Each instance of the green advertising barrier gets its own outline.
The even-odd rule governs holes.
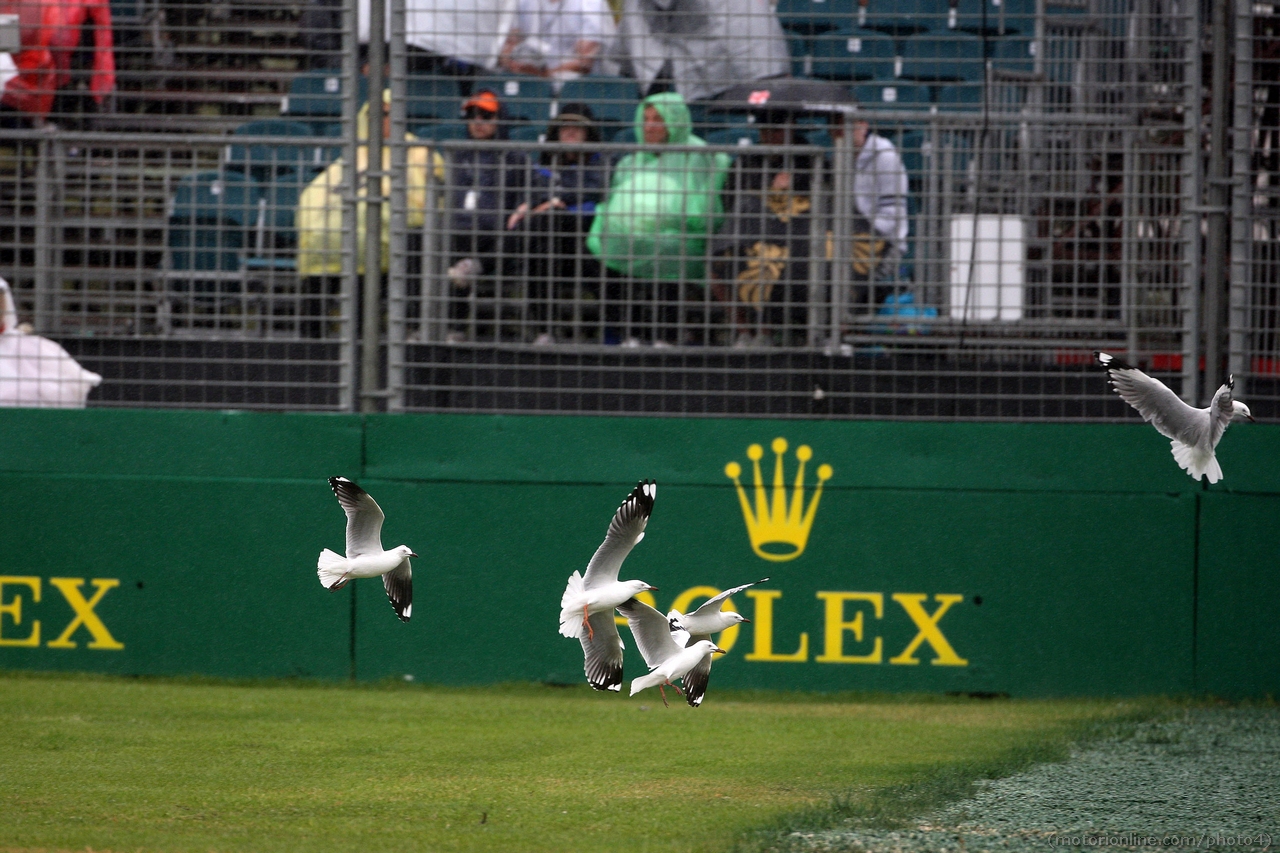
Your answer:
[[[1234,698],[1280,694],[1280,621],[1277,617],[1280,594],[1280,495],[1243,495],[1210,493],[1203,495],[1200,512],[1199,589],[1197,616],[1196,685],[1202,691]]]
[[[716,661],[711,686],[791,689],[925,691],[1041,695],[1211,692],[1252,697],[1277,693],[1280,652],[1257,585],[1276,574],[1268,511],[1280,497],[1280,477],[1272,467],[1280,428],[1250,425],[1232,430],[1220,456],[1228,479],[1206,492],[1177,469],[1162,438],[1146,425],[981,424],[405,415],[378,416],[110,411],[53,412],[0,410],[8,488],[0,491],[0,667],[243,676],[402,678],[445,683],[516,681],[583,683],[581,647],[557,634],[558,601],[569,573],[586,565],[619,502],[641,477],[660,483],[652,520],[622,573],[658,585],[652,604],[688,610],[718,590],[767,576],[771,579],[734,597],[733,606],[753,621],[718,638],[730,653]],[[415,614],[408,625],[396,620],[378,580],[363,580],[330,594],[315,580],[315,558],[323,546],[343,550],[344,517],[324,479],[339,473],[361,482],[386,510],[383,545],[415,548]],[[627,679],[645,670],[625,630]]]
[[[135,674],[191,674],[341,678],[350,672],[350,604],[316,592],[316,577],[301,570],[314,561],[314,518],[328,518],[338,526],[343,518],[326,486],[317,490],[312,471],[359,467],[362,432],[358,418],[183,412],[1,410],[0,423],[7,487],[0,491],[0,667],[98,671]]]

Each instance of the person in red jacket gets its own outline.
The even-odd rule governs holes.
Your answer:
[[[62,18],[60,6],[40,0],[6,0],[0,3],[0,13],[17,14],[19,18],[21,49],[12,57],[17,69],[10,69],[10,78],[5,82],[0,100],[0,127],[29,127],[42,124],[51,109],[56,88],[56,72],[50,47],[53,34]]]
[[[14,58],[16,74],[6,81],[0,99],[0,126],[19,127],[41,126],[49,119],[59,88],[70,94],[78,93],[74,62],[86,24],[93,28],[93,57],[88,80],[88,96],[96,108],[101,106],[104,96],[115,89],[115,70],[109,0],[0,0],[0,12],[19,15],[21,49]]]
[[[54,116],[70,117],[100,112],[105,97],[115,90],[115,68],[113,48],[113,33],[109,0],[44,0],[61,7],[63,18],[51,37],[50,49],[56,73],[55,85],[58,91],[52,107]],[[89,62],[77,64],[78,55],[86,40],[91,42]]]

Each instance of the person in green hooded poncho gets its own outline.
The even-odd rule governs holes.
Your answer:
[[[624,156],[614,168],[607,199],[598,209],[586,242],[589,250],[600,258],[614,280],[616,295],[633,306],[625,317],[619,307],[606,319],[624,324],[623,344],[638,345],[640,331],[656,345],[673,343],[679,312],[681,285],[703,284],[706,243],[719,226],[723,213],[720,194],[732,161],[725,153],[683,150],[674,146],[703,146],[707,143],[692,133],[691,113],[679,93],[667,92],[647,96],[636,108],[635,135],[647,148]]]

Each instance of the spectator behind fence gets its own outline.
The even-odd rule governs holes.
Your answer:
[[[528,162],[524,155],[516,151],[477,146],[453,148],[450,152],[450,264],[447,275],[454,297],[450,303],[451,327],[447,336],[450,343],[467,340],[466,321],[474,319],[467,296],[478,295],[483,282],[505,272],[501,266],[509,244],[505,239],[507,221],[525,200]],[[469,139],[483,142],[506,140],[507,132],[504,109],[495,93],[485,88],[469,98],[462,104]]]
[[[518,0],[515,20],[500,51],[498,64],[507,71],[546,77],[561,80],[588,74],[608,43],[612,41],[615,30],[612,14],[605,0]]]
[[[0,1],[0,13],[18,14],[20,29],[20,49],[14,54],[0,53],[3,63],[3,94],[0,98],[0,126],[11,128],[39,127],[43,125],[52,107],[57,84],[57,74],[51,47],[62,18],[61,6],[51,3],[31,2],[27,0]]]
[[[727,215],[712,245],[712,297],[725,304],[731,325],[731,343],[736,347],[799,344],[789,332],[804,331],[809,264],[812,199],[810,193],[816,163],[810,154],[785,152],[740,155],[724,192]],[[760,114],[760,141],[765,146],[806,146],[809,140],[793,125],[793,116],[783,110]]]
[[[59,0],[64,18],[52,37],[50,47],[56,72],[55,84],[57,89],[52,112],[63,122],[74,122],[73,116],[90,115],[102,111],[105,98],[115,90],[115,66],[111,10],[108,0]],[[79,52],[88,28],[93,46],[88,68],[82,67],[84,58]]]
[[[307,336],[322,337],[322,315],[328,312],[323,296],[338,294],[341,289],[344,196],[346,189],[344,160],[340,157],[308,184],[299,197],[296,221],[298,236],[297,267],[299,276],[304,279],[303,292],[316,295],[314,299],[304,300],[302,329]],[[407,225],[410,241],[408,256],[420,264],[421,239],[420,230],[424,223],[428,180],[428,163],[437,181],[444,181],[444,166],[441,156],[424,145],[412,145],[407,149],[406,170]],[[390,203],[384,202],[381,206],[381,270],[388,272],[390,251]],[[357,207],[358,247],[355,261],[358,272],[364,273],[367,204],[361,202]],[[367,197],[368,143],[357,146],[357,195]],[[382,197],[389,198],[391,192],[390,147],[385,145],[382,149]],[[367,140],[369,135],[369,106],[366,102],[356,119],[359,139]],[[389,110],[384,112],[383,139],[390,138],[390,117]],[[390,90],[383,90],[383,105],[390,105]],[[405,141],[416,142],[418,138],[406,132]]]
[[[542,345],[557,341],[556,314],[581,310],[583,287],[599,282],[599,261],[585,252],[584,238],[591,225],[597,204],[602,200],[607,177],[607,159],[595,148],[601,142],[600,132],[588,105],[574,102],[564,104],[548,130],[547,141],[573,147],[545,149],[533,174],[529,201],[521,204],[508,220],[508,229],[524,224],[528,234],[529,280],[532,318],[545,324],[534,342]],[[575,323],[570,334],[578,338],[579,323]]]
[[[30,333],[29,329],[19,325],[15,302],[7,282],[0,277],[0,407],[83,408],[90,390],[102,382],[102,376],[83,368],[56,342]]]
[[[702,283],[707,239],[718,228],[723,209],[720,195],[731,161],[727,154],[674,149],[674,146],[703,146],[707,143],[692,133],[690,113],[682,97],[673,91],[648,96],[638,105],[635,116],[635,134],[645,147],[622,158],[615,167],[606,201],[599,207],[587,241],[588,249],[602,260],[612,278],[606,294],[607,322],[620,323],[620,343],[638,347],[641,333],[656,346],[675,343],[682,283]]]
[[[867,285],[854,291],[854,304],[870,302],[872,310],[893,292],[899,279],[899,266],[907,247],[909,221],[907,208],[908,176],[898,151],[891,141],[870,131],[868,121],[838,115],[831,123],[831,136],[838,141],[842,139],[846,123],[849,123],[855,157],[853,187],[853,203],[859,221],[855,222],[852,252],[853,270],[856,280],[866,281]]]

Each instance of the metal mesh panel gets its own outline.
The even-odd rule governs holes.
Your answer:
[[[840,1],[676,0],[665,12],[633,0],[613,4],[594,55],[554,45],[563,32],[523,33],[498,28],[551,26],[507,2],[458,5],[401,0],[386,5],[385,76],[367,66],[369,24],[351,3],[136,1],[110,4],[114,86],[104,88],[100,17],[84,20],[44,113],[6,97],[9,136],[0,143],[0,272],[12,285],[19,317],[104,378],[90,405],[494,411],[830,417],[1106,419],[1131,416],[1090,366],[1092,349],[1120,351],[1192,398],[1221,377],[1198,366],[1206,337],[1229,328],[1229,364],[1268,417],[1277,351],[1273,156],[1277,103],[1269,7],[1241,5],[1234,17],[1234,175],[1229,314],[1216,326],[1201,313],[1207,177],[1200,107],[1208,46],[1205,9],[1169,0]],[[383,163],[369,170],[360,115],[375,85],[390,91]],[[664,113],[665,141],[645,141],[640,100],[661,91],[678,92],[688,116]],[[474,140],[466,105],[487,89],[500,105],[494,136]],[[364,270],[365,215],[378,216],[387,248],[381,270]],[[554,141],[583,107],[595,118],[587,143]],[[882,157],[854,138],[864,120]],[[361,330],[373,328],[377,347],[361,347]],[[795,82],[822,96],[785,95]],[[359,308],[376,287],[376,312]]]
[[[1240,6],[1232,20],[1235,60],[1233,163],[1237,190],[1233,204],[1231,281],[1229,314],[1231,371],[1244,378],[1250,406],[1272,415],[1280,398],[1280,339],[1277,335],[1277,308],[1280,303],[1280,17],[1271,5],[1254,7]]]

